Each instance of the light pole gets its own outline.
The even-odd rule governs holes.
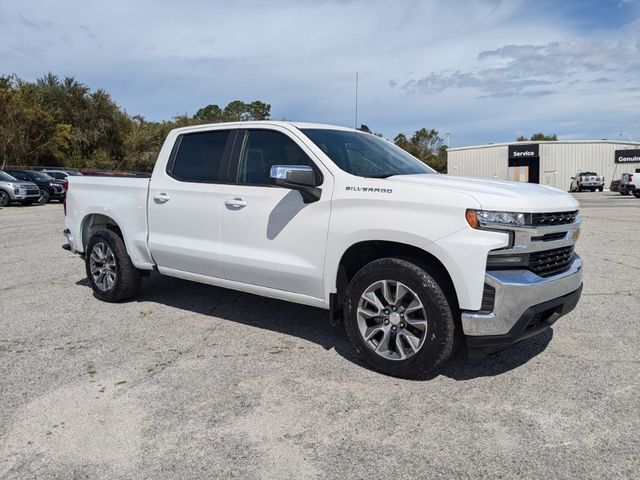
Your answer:
[[[620,132],[619,135],[621,138],[624,134],[625,135],[629,138],[630,141],[635,143],[634,141],[628,132]]]
[[[447,140],[447,148],[451,147],[450,146],[450,137],[452,132],[448,131],[445,132],[445,133]]]

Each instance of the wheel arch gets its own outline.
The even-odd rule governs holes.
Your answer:
[[[345,250],[340,259],[335,279],[332,280],[335,284],[338,305],[343,305],[346,288],[352,278],[363,266],[377,259],[394,257],[409,261],[424,269],[437,281],[447,296],[453,309],[459,309],[458,295],[452,277],[443,263],[435,256],[422,248],[409,244],[393,241],[369,240],[355,243]]]
[[[90,213],[85,216],[82,221],[80,231],[83,250],[85,249],[91,236],[98,231],[103,230],[110,230],[117,234],[123,241],[126,246],[126,241],[118,222],[111,217],[107,215],[96,213]]]

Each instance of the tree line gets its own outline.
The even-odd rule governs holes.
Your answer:
[[[130,115],[120,108],[108,92],[102,89],[93,90],[73,77],[60,78],[51,72],[33,82],[26,81],[15,75],[0,76],[0,162],[3,168],[7,165],[52,166],[71,168],[86,168],[106,170],[151,171],[166,135],[172,129],[185,126],[228,121],[266,120],[270,118],[271,105],[258,100],[247,103],[236,99],[223,107],[211,104],[199,109],[192,115],[179,115],[170,120],[150,121],[139,115]],[[394,143],[441,172],[446,170],[446,148],[437,131],[423,128],[410,137],[400,134],[394,138]]]

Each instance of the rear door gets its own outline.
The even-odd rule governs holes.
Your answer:
[[[222,278],[223,272],[220,260],[220,234],[221,188],[227,177],[227,163],[236,132],[228,129],[216,129],[182,134],[176,140],[165,171],[154,171],[150,182],[148,204],[149,238],[148,243],[151,254],[160,271],[174,270]]]
[[[222,201],[222,259],[227,279],[235,281],[320,298],[324,296],[323,281],[324,265],[333,181],[332,175],[314,156],[312,152],[296,137],[278,126],[271,129],[247,129],[245,137],[237,142],[241,147],[236,159],[237,169],[237,184],[225,185]],[[304,203],[300,192],[272,185],[269,176],[272,165],[310,165],[316,173],[317,178],[322,179],[320,200],[312,203]]]

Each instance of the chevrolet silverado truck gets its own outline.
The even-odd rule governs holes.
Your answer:
[[[137,295],[143,277],[152,272],[326,309],[333,324],[342,323],[352,344],[370,366],[389,375],[410,378],[432,376],[451,357],[455,346],[465,343],[472,359],[494,353],[541,332],[575,307],[582,290],[582,261],[574,250],[581,222],[577,201],[569,194],[547,186],[441,175],[385,139],[354,129],[315,124],[266,121],[194,126],[172,130],[165,140],[150,178],[70,177],[66,205],[66,249],[84,257],[87,278],[98,300],[119,302]]]

